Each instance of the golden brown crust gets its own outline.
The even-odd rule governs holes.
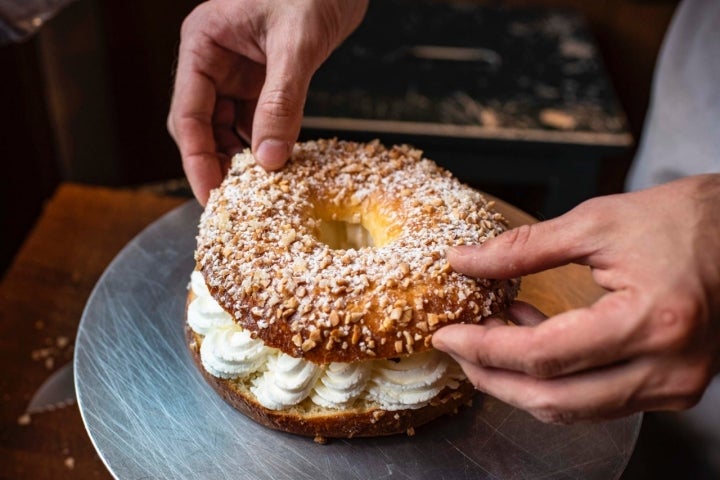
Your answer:
[[[248,153],[238,156],[221,187],[213,191],[200,223],[196,261],[214,298],[238,323],[269,346],[316,363],[347,362],[375,358],[389,358],[430,349],[432,332],[447,323],[475,323],[505,308],[515,296],[520,282],[469,278],[452,271],[443,254],[448,245],[479,244],[507,229],[504,220],[479,193],[460,183],[448,173],[406,145],[387,149],[376,142],[368,144],[322,140],[298,144],[287,166],[276,172],[265,172]],[[361,223],[372,235],[376,246],[356,249],[334,249],[317,239],[323,222],[331,221]]]
[[[200,348],[203,338],[186,326],[186,339],[194,361],[205,379],[226,402],[255,421],[270,428],[303,436],[329,438],[346,438],[380,436],[404,433],[411,434],[415,428],[443,415],[455,412],[460,407],[469,403],[476,392],[470,383],[465,380],[457,390],[445,389],[428,406],[412,410],[388,411],[377,408],[358,409],[347,411],[338,411],[317,407],[311,412],[294,409],[282,411],[269,410],[258,403],[249,389],[235,381],[212,376],[203,368],[200,357]]]

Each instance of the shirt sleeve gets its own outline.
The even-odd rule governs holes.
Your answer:
[[[679,6],[672,20],[659,55],[652,87],[650,104],[637,154],[629,173],[626,186],[628,190],[636,190],[660,184],[685,176],[704,173],[720,172],[720,0],[684,0]]]

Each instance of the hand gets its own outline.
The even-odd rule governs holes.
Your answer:
[[[258,162],[269,170],[280,168],[286,161],[299,134],[304,104],[311,76],[333,50],[361,22],[368,0],[211,0],[200,5],[185,19],[182,29],[174,91],[168,119],[168,130],[179,147],[185,171],[194,193],[200,202],[205,205],[210,189],[219,185],[228,167],[231,156],[250,144]]]
[[[507,326],[495,321],[485,325],[453,325],[442,328],[433,336],[433,346],[454,356],[477,388],[528,412],[544,422],[560,423],[612,418],[647,410],[679,410],[696,404],[713,375],[720,370],[720,174],[690,177],[640,192],[596,198],[555,219],[511,230],[479,246],[456,247],[448,252],[448,259],[455,270],[477,277],[506,278],[532,273],[573,262],[590,266],[596,283],[610,291],[590,307],[568,311],[547,319],[526,305],[516,305],[510,310],[522,325]]]

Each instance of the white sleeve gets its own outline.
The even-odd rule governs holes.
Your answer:
[[[637,154],[627,180],[627,189],[634,190],[648,187],[689,175],[714,172],[720,172],[720,0],[684,0],[678,7],[667,33],[658,58],[651,95],[650,104]]]

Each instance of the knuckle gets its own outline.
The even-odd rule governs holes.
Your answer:
[[[297,53],[319,64],[330,55],[342,38],[344,14],[338,8],[334,8],[331,2],[325,2],[321,8],[310,11],[304,10],[294,12],[294,14],[289,16],[286,25],[287,33],[293,40],[292,45]],[[299,24],[311,26],[311,28],[298,28]]]
[[[533,330],[533,334],[526,353],[523,358],[523,362],[522,367],[525,373],[537,378],[551,378],[565,373],[565,362],[554,353],[546,346],[551,344],[543,333],[539,330]]]
[[[276,88],[264,93],[262,101],[258,104],[257,109],[261,110],[264,114],[277,119],[286,119],[293,118],[301,108],[300,102],[288,92],[280,88]]]
[[[567,424],[571,423],[576,419],[574,413],[562,408],[552,395],[545,394],[536,396],[536,397],[528,411],[531,415],[543,423],[552,424]]]
[[[678,368],[657,368],[653,384],[654,390],[659,392],[657,398],[663,408],[671,410],[685,410],[697,404],[703,396],[704,392],[714,375],[711,360],[704,358],[699,361],[690,363]]]
[[[686,300],[677,299],[672,306],[660,309],[653,314],[653,332],[655,332],[658,347],[667,351],[679,351],[687,348],[694,339],[699,313],[698,306],[693,302]]]
[[[180,34],[182,38],[192,34],[196,31],[202,19],[207,17],[207,5],[201,3],[194,8],[183,20],[180,27]]]
[[[303,58],[308,62],[307,66],[315,67],[322,63],[325,59],[329,57],[334,48],[334,44],[331,40],[335,35],[331,33],[323,34],[320,29],[316,29],[314,34],[298,36],[294,41],[291,47],[299,58]],[[320,28],[324,28],[322,25]]]
[[[582,215],[586,215],[591,213],[595,213],[598,207],[598,203],[602,200],[600,198],[596,197],[586,200],[585,200],[578,204],[573,208],[573,211]]]
[[[534,231],[533,225],[526,225],[519,226],[508,231],[503,234],[502,237],[509,247],[514,248],[521,249],[527,245],[530,241]]]
[[[466,358],[473,364],[477,366],[482,368],[494,365],[493,364],[491,354],[486,349],[480,348],[474,348],[466,354]],[[476,345],[480,345],[484,340],[484,331],[474,332],[473,342],[474,341]]]
[[[195,22],[196,10],[191,12],[184,18],[180,26],[180,37],[183,38],[187,37],[190,33],[194,30],[196,21]],[[195,9],[200,8],[199,6]]]
[[[563,373],[564,365],[559,359],[548,356],[543,350],[538,350],[533,353],[529,353],[526,358],[525,365],[525,370],[528,374],[538,378],[551,378]]]
[[[568,412],[561,411],[556,409],[544,409],[546,410],[537,411],[532,413],[535,418],[544,423],[548,424],[567,425],[572,423],[575,421],[575,417],[572,413]]]

